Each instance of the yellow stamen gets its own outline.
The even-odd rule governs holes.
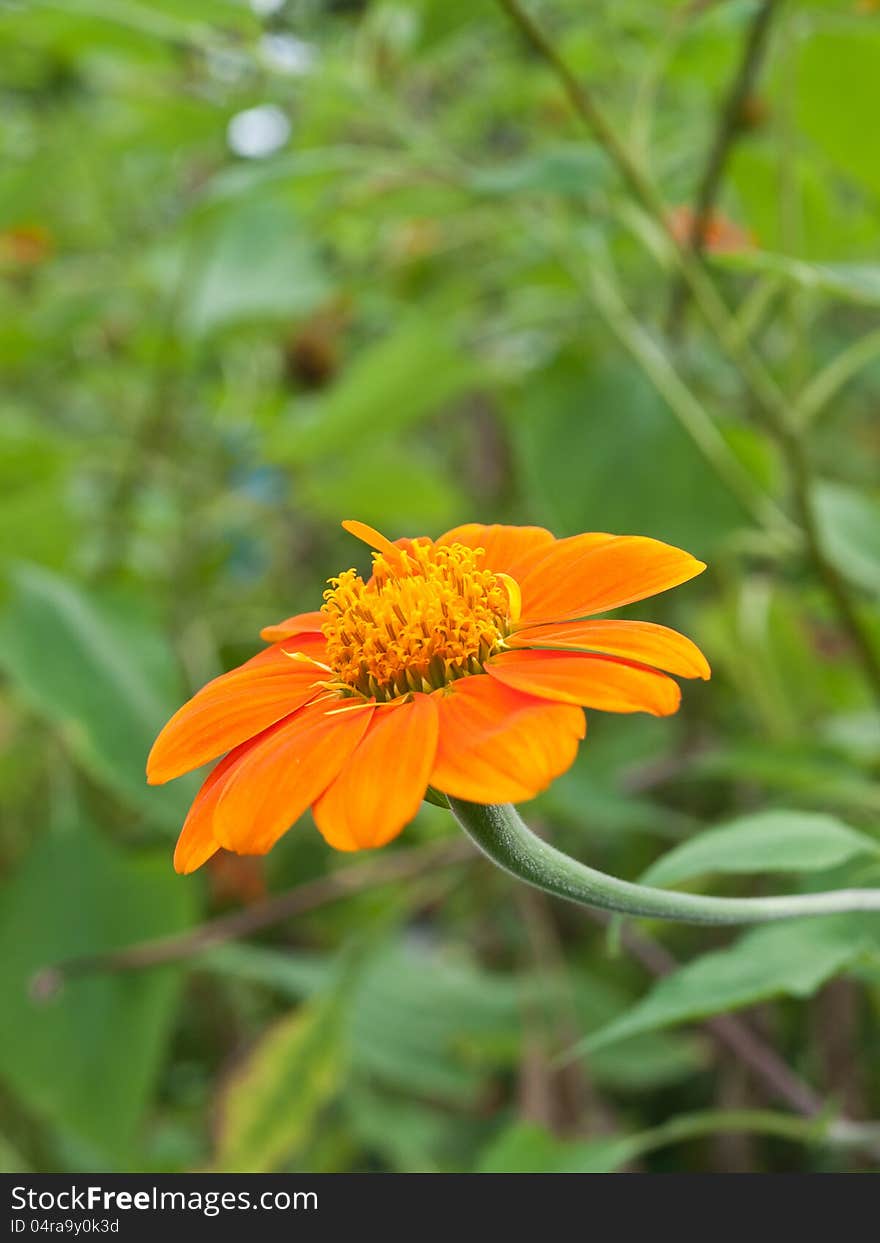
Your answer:
[[[481,568],[483,550],[458,545],[438,546],[421,539],[405,550],[389,544],[390,553],[379,551],[373,554],[373,577],[366,583],[353,568],[332,579],[324,597],[322,630],[327,642],[327,661],[331,665],[340,689],[382,702],[417,691],[430,692],[464,676],[481,672],[486,658],[504,646],[504,639],[519,613],[519,587],[511,578]]]

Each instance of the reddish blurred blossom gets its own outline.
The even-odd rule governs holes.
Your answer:
[[[36,266],[50,257],[54,249],[53,239],[49,230],[44,226],[37,224],[15,226],[0,233],[0,264],[11,267],[24,268]]]
[[[755,248],[756,242],[752,233],[741,227],[719,212],[713,211],[703,225],[701,241],[703,248],[712,253],[731,253]],[[692,240],[697,222],[694,211],[689,205],[681,205],[672,209],[668,214],[668,222],[675,239],[681,244],[687,244]]]
[[[240,856],[226,852],[218,852],[209,862],[210,889],[213,903],[217,905],[234,904],[247,904],[258,901],[266,896],[265,865],[263,858]]]

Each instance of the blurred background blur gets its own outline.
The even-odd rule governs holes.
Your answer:
[[[464,520],[547,524],[558,536],[594,529],[661,537],[710,562],[702,579],[630,613],[677,626],[700,642],[715,668],[710,684],[686,684],[682,712],[672,720],[594,715],[576,767],[526,810],[530,823],[577,857],[624,877],[738,894],[880,883],[876,603],[880,587],[880,260],[878,256],[880,15],[873,1],[530,0],[529,10],[608,115],[614,135],[657,184],[671,227],[732,308],[725,331],[709,330],[682,281],[660,217],[636,202],[549,68],[494,0],[8,0],[0,6],[0,522],[3,580],[0,602],[0,863],[0,1164],[8,1170],[846,1170],[878,1167],[880,936],[877,917],[845,917],[739,933],[641,924],[613,937],[587,913],[527,890],[475,856],[444,811],[428,805],[396,844],[369,857],[333,854],[306,817],[265,860],[220,856],[193,878],[175,876],[170,851],[197,782],[147,789],[142,766],[156,729],[193,689],[256,651],[260,626],[316,605],[327,576],[369,558],[338,526],[353,516],[395,535],[433,534]],[[64,982],[33,974],[48,964],[192,931],[229,912],[257,918],[232,940],[88,965]],[[774,437],[743,364],[752,359],[781,395],[795,431]],[[292,889],[295,916],[256,930],[263,904]],[[797,498],[808,491],[821,557],[812,556]]]

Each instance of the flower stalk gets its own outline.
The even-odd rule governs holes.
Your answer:
[[[864,911],[880,912],[880,889],[845,889],[813,893],[750,898],[716,897],[666,890],[628,882],[601,872],[571,858],[536,835],[526,825],[511,804],[481,805],[450,798],[449,805],[460,825],[478,848],[502,869],[525,882],[554,895],[582,905],[627,915],[697,924],[734,925],[766,923],[785,919]]]

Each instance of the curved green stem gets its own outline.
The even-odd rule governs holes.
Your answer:
[[[629,915],[701,924],[754,924],[792,918],[860,911],[880,911],[880,889],[852,889],[759,898],[730,898],[705,896],[638,885],[605,874],[574,860],[540,838],[528,828],[511,805],[477,805],[449,797],[449,804],[458,822],[483,853],[504,870],[531,885],[576,903]]]

